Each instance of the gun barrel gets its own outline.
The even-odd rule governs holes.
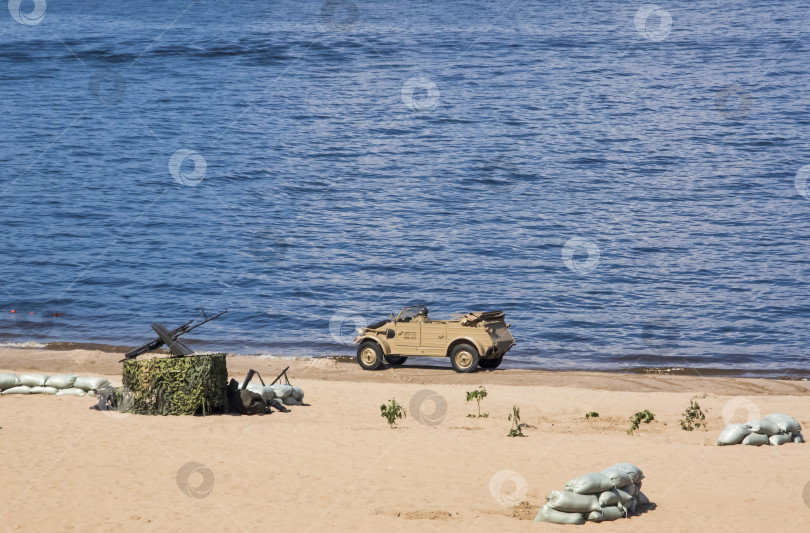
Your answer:
[[[193,319],[175,329],[168,332],[168,336],[173,340],[206,323],[219,317],[228,311],[223,309],[223,311],[211,317],[207,317],[203,311],[205,319],[197,324],[191,325],[194,321]],[[135,349],[131,350],[125,354],[125,359],[131,359],[143,354],[156,350],[165,343],[161,338],[156,338]]]

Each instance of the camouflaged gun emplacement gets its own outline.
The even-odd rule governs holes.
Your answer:
[[[192,320],[171,331],[161,324],[153,323],[152,328],[158,337],[128,352],[123,360],[122,379],[123,387],[116,392],[120,411],[136,414],[161,415],[192,415],[198,413],[207,414],[215,411],[228,412],[227,386],[228,378],[226,354],[196,354],[178,338],[227,312],[225,311],[209,317],[203,310],[203,319],[196,324]],[[144,360],[136,360],[138,356],[158,349],[165,344],[171,353],[168,357],[155,357]],[[99,406],[108,404],[105,397]]]
[[[458,372],[466,373],[473,372],[479,367],[492,370],[500,365],[506,352],[516,343],[509,330],[510,325],[505,323],[505,314],[501,311],[474,312],[459,316],[451,320],[432,320],[427,317],[427,309],[422,305],[404,307],[397,317],[392,314],[390,319],[374,323],[358,330],[359,334],[353,341],[358,344],[357,359],[361,367],[367,370],[373,370],[382,366],[384,360],[392,365],[402,365],[410,356],[429,357],[449,357],[453,368]]]

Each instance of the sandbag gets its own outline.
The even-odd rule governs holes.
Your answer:
[[[600,494],[598,499],[600,506],[605,507],[610,506],[614,506],[621,502],[621,500],[617,492],[613,489],[603,492]]]
[[[794,443],[804,443],[803,437],[801,433],[797,433],[799,434],[794,435],[793,440]]]
[[[556,510],[547,505],[543,505],[539,510],[533,522],[543,522],[559,524],[585,524],[585,516],[581,513],[569,513]]]
[[[621,490],[625,492],[634,498],[637,497],[639,491],[636,485],[635,484],[631,484],[621,488]]]
[[[581,494],[554,490],[546,498],[549,506],[556,510],[571,513],[588,513],[592,511],[596,511],[600,509],[599,501],[596,495],[592,494]]]
[[[778,446],[783,444],[792,442],[793,438],[792,432],[791,433],[783,434],[769,436],[769,442],[771,445]]]
[[[625,470],[612,466],[602,471],[601,473],[608,477],[611,481],[614,488],[619,488],[627,486],[633,483],[629,475]]]
[[[65,389],[61,389],[56,392],[55,396],[73,396],[82,397],[88,394],[84,390],[76,388],[67,388]]]
[[[45,386],[48,376],[43,374],[39,374],[27,373],[19,376],[20,385],[24,385],[29,387],[40,386]]]
[[[259,394],[261,396],[265,403],[269,405],[272,404],[275,398],[275,393],[274,389],[270,386],[264,386],[260,384],[256,383],[251,383],[247,385],[247,390]]]
[[[276,385],[272,385],[270,386],[274,391],[276,398],[283,399],[293,394],[293,386],[289,385],[284,385],[278,384]]]
[[[15,387],[20,385],[20,382],[16,374],[12,373],[4,373],[0,375],[0,391],[6,389]]]
[[[622,503],[626,507],[630,507],[630,506],[634,499],[634,496],[629,492],[624,489],[614,489],[619,497],[621,505]]]
[[[619,498],[619,503],[616,505],[624,512],[625,516],[635,512],[637,501],[630,493],[623,489],[613,489]]]
[[[565,490],[569,492],[574,492],[580,494],[598,494],[613,488],[613,484],[608,477],[601,473],[589,473],[580,476],[566,483]]]
[[[74,384],[78,376],[74,374],[62,374],[58,375],[55,375],[48,378],[45,385],[49,387],[54,387],[58,389],[67,389],[74,388]]]
[[[304,391],[300,388],[296,386],[292,386],[292,397],[299,402],[299,404],[303,402],[304,395]]]
[[[641,492],[639,492],[637,498],[636,497],[637,507],[646,506],[650,504],[650,501],[646,495]]]
[[[301,405],[301,402],[295,399],[293,395],[288,396],[281,400],[282,401],[284,405],[292,405],[294,406]]]
[[[637,505],[637,501],[635,498],[631,498],[631,500],[626,503],[620,503],[616,505],[622,512],[625,517],[629,516],[635,512]]]
[[[55,395],[57,392],[59,390],[53,387],[49,387],[45,386],[46,387],[32,387],[29,393],[32,394],[40,394]]]
[[[751,433],[743,439],[742,444],[745,445],[755,446],[768,445],[769,443],[769,436],[765,434],[755,433]]]
[[[4,395],[23,394],[30,394],[31,387],[23,385],[18,386],[3,390],[0,394]]]
[[[738,423],[734,424],[730,424],[719,434],[717,441],[718,446],[739,444],[744,438],[751,433],[750,429],[745,424]]]
[[[643,478],[644,480],[644,475],[641,469],[630,463],[618,463],[613,467],[618,469],[623,470],[629,475],[632,483],[639,483]]]
[[[777,413],[773,414],[765,415],[765,419],[774,423],[780,428],[783,433],[792,433],[795,435],[801,432],[801,425],[795,418],[786,414]]]
[[[597,511],[591,511],[586,520],[595,522],[610,521],[619,519],[624,517],[624,513],[616,506],[609,506]]]
[[[745,425],[752,433],[763,434],[770,436],[782,433],[782,431],[776,423],[765,419],[761,419],[748,422]]]
[[[108,379],[99,377],[78,377],[73,384],[73,388],[78,388],[87,391],[93,391],[97,390],[104,385],[110,383]]]

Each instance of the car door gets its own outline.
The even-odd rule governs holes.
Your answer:
[[[392,346],[392,352],[397,354],[410,355],[417,355],[421,340],[420,338],[421,330],[421,323],[407,322],[400,322],[399,320],[396,324],[396,347]]]
[[[445,356],[447,344],[447,323],[444,321],[435,321],[422,324],[420,339],[421,337],[420,353],[427,356]]]

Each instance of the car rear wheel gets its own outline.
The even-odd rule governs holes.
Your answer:
[[[370,341],[365,341],[358,347],[357,358],[359,365],[366,370],[375,370],[381,366],[383,358],[382,350],[376,342]]]
[[[500,366],[503,360],[503,356],[498,356],[500,357],[485,359],[481,359],[479,362],[481,368],[488,369],[494,369]]]
[[[399,356],[387,355],[383,358],[391,365],[398,366],[403,364],[407,361],[407,356]]]
[[[463,343],[454,347],[450,355],[451,362],[453,367],[457,372],[464,373],[468,373],[475,372],[479,363],[480,355],[475,347],[469,344]]]

